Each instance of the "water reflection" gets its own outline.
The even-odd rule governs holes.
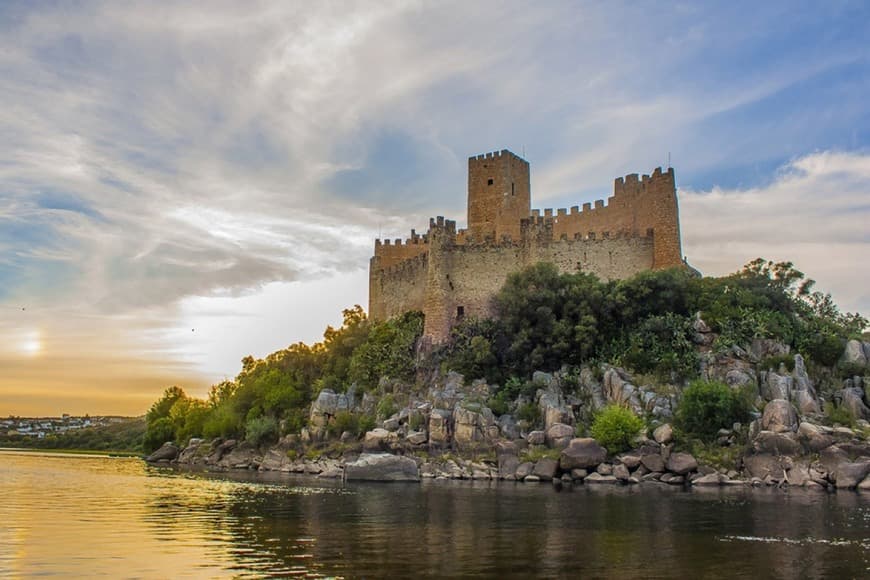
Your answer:
[[[548,485],[445,482],[352,485],[286,476],[246,474],[221,477],[149,468],[137,460],[0,453],[0,482],[8,500],[0,503],[0,575],[124,576],[155,577],[419,576],[423,577],[488,576],[690,577],[723,578],[757,575],[779,578],[808,577],[856,577],[867,575],[870,522],[870,497],[853,493],[719,489],[684,491],[667,487],[567,486],[560,492]]]

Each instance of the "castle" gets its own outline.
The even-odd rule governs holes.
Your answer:
[[[510,274],[538,262],[553,262],[561,272],[591,272],[603,279],[622,279],[645,270],[683,266],[674,170],[657,168],[651,176],[633,174],[615,180],[612,198],[565,209],[531,210],[529,162],[510,152],[504,150],[468,158],[467,229],[457,230],[455,222],[439,217],[430,220],[428,233],[421,235],[412,230],[408,240],[376,240],[374,254],[370,261],[369,317],[377,322],[416,309],[425,314],[424,335],[437,344],[447,339],[453,325],[465,316],[488,317],[494,315],[492,299]]]

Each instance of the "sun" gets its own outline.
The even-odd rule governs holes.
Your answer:
[[[42,344],[40,332],[37,330],[26,332],[22,337],[22,339],[19,344],[19,349],[22,354],[26,356],[33,357],[38,356],[42,350]]]

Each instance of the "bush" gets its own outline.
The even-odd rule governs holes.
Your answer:
[[[383,420],[388,419],[398,411],[398,408],[392,395],[387,394],[379,402],[376,410],[378,419]]]
[[[764,359],[759,363],[758,368],[765,371],[771,369],[777,371],[781,364],[785,364],[786,368],[790,372],[794,371],[795,362],[795,358],[793,354],[771,356]]]
[[[836,407],[829,403],[825,403],[825,413],[832,425],[837,424],[851,428],[856,427],[856,421],[850,410],[844,407]]]
[[[592,437],[613,454],[630,449],[634,440],[645,426],[644,421],[629,409],[616,405],[609,405],[597,414],[594,419],[591,428]]]
[[[339,436],[346,431],[355,435],[359,435],[359,420],[358,416],[348,411],[339,411],[335,416],[333,421],[328,428],[328,432],[333,435]]]
[[[844,346],[842,339],[837,336],[829,334],[811,334],[803,343],[798,345],[802,351],[806,353],[811,360],[823,366],[831,367],[835,365],[842,354]]]
[[[705,440],[712,440],[721,428],[731,428],[734,422],[745,422],[749,417],[749,404],[743,395],[720,382],[707,382],[699,380],[693,382],[685,389],[676,413],[677,422],[679,427],[689,434],[697,436]]]
[[[246,425],[246,440],[255,446],[259,446],[265,443],[269,443],[273,442],[277,439],[278,431],[278,425],[276,419],[272,417],[267,416],[254,418],[249,420]]]
[[[536,405],[530,403],[519,405],[517,412],[517,419],[526,421],[528,423],[533,426],[539,425],[540,419],[540,414]]]
[[[171,421],[168,417],[161,417],[149,423],[143,441],[143,447],[146,452],[153,452],[167,442],[174,440],[174,428]]]
[[[376,420],[374,416],[368,415],[362,415],[358,421],[358,425],[359,433],[363,434],[374,429],[376,425]]]
[[[858,363],[849,363],[841,362],[837,364],[836,371],[837,376],[842,379],[851,378],[855,376],[863,377],[867,372],[865,366]]]
[[[653,373],[659,378],[666,381],[697,376],[698,354],[691,339],[693,332],[691,318],[670,313],[658,316],[650,316],[639,323],[627,338],[628,345],[622,356],[622,362],[630,368],[640,373]]]

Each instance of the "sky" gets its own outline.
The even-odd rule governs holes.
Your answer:
[[[847,311],[870,313],[870,9],[865,2],[449,2],[52,2],[3,0],[0,14],[0,415],[141,414],[171,383],[201,397],[212,383],[237,374],[244,355],[263,356],[297,341],[316,342],[327,324],[340,324],[342,308],[367,303],[367,268],[375,237],[405,237],[412,227],[424,232],[430,216],[443,215],[465,222],[467,157],[507,147],[531,162],[533,207],[566,207],[608,197],[615,177],[673,164],[678,184],[684,255],[707,276],[731,273],[755,257],[792,261]]]

